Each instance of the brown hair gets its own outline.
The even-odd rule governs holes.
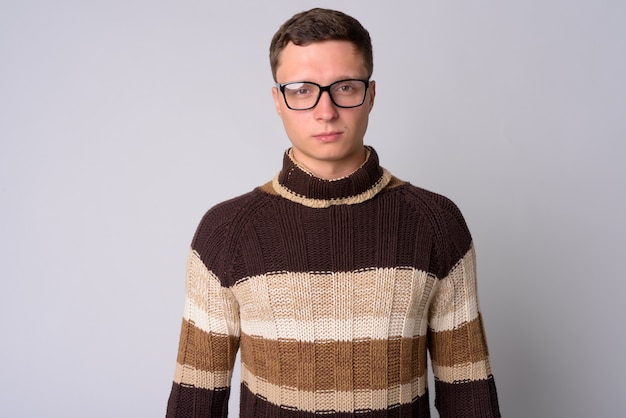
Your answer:
[[[279,62],[280,54],[290,41],[296,45],[305,46],[311,43],[329,40],[343,40],[351,42],[362,55],[369,78],[373,71],[373,56],[371,40],[369,33],[356,19],[344,13],[334,10],[315,8],[297,14],[285,22],[278,30],[273,37],[270,46],[270,64],[274,81],[276,81],[276,73]]]

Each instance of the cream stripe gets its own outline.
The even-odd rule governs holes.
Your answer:
[[[242,331],[249,335],[275,340],[284,338],[310,342],[324,340],[349,341],[362,338],[385,339],[392,337],[410,337],[426,334],[426,324],[423,320],[436,280],[433,276],[421,271],[409,268],[393,269],[375,269],[355,272],[335,273],[293,273],[285,272],[255,276],[240,282],[232,290],[239,303]],[[338,292],[338,288],[351,290],[347,292]]]
[[[208,270],[200,258],[197,252],[192,250],[189,255],[187,269],[187,288],[185,305],[184,318],[192,323],[198,328],[204,331],[228,335],[239,335],[238,305],[229,289],[222,286],[215,274]]]
[[[476,319],[479,315],[479,307],[477,291],[475,256],[473,245],[454,268],[450,271],[449,275],[437,283],[435,295],[434,294],[430,315],[430,327],[436,332],[453,330],[468,322]]]
[[[304,411],[313,412],[319,411],[352,412],[360,409],[383,410],[393,405],[410,403],[419,396],[423,396],[426,391],[428,380],[426,375],[419,377],[411,383],[395,386],[385,390],[360,390],[351,392],[341,391],[323,391],[318,392],[300,391],[295,388],[275,385],[255,376],[242,364],[241,368],[242,374],[242,380],[248,387],[251,392],[266,399],[268,402],[288,408],[293,408]]]
[[[444,382],[451,383],[467,381],[485,380],[492,374],[489,361],[487,360],[483,360],[478,362],[465,364],[452,367],[440,366],[433,362],[433,371],[436,378]]]
[[[194,387],[213,390],[230,386],[232,375],[232,371],[224,371],[214,372],[199,370],[187,365],[182,365],[178,362],[176,365],[174,380],[177,383],[182,384],[193,385]]]
[[[285,339],[304,342],[335,341],[355,341],[367,339],[378,340],[385,340],[393,338],[411,338],[426,335],[426,331],[420,332],[414,326],[417,322],[414,318],[410,318],[405,322],[406,330],[391,330],[379,325],[384,322],[384,318],[357,318],[352,321],[346,320],[341,321],[325,318],[317,321],[278,321],[274,323],[266,321],[241,321],[242,332],[251,336],[274,340]],[[307,329],[316,329],[316,332],[303,332]],[[277,329],[281,331],[281,336],[277,334]]]
[[[383,174],[379,180],[369,189],[364,192],[357,195],[342,198],[328,199],[319,199],[309,198],[295,193],[281,184],[280,185],[279,179],[280,171],[271,182],[277,194],[289,200],[313,208],[326,208],[335,205],[348,205],[360,203],[370,199],[384,189],[390,181],[392,177],[391,173],[387,170],[383,168]]]

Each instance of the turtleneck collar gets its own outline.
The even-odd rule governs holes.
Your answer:
[[[347,205],[360,203],[372,198],[384,188],[390,181],[392,177],[388,171],[379,165],[378,155],[372,147],[366,147],[367,154],[366,161],[355,171],[347,176],[332,180],[328,180],[317,177],[295,161],[291,156],[289,150],[284,154],[282,170],[275,177],[272,182],[274,190],[282,197],[303,205],[316,208],[324,208],[334,205]]]

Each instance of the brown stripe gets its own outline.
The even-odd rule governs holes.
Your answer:
[[[328,410],[311,412],[301,411],[297,411],[287,408],[283,408],[257,396],[244,384],[241,387],[241,409],[243,413],[242,417],[272,417],[315,418],[321,415],[328,418],[356,417],[354,418],[387,418],[391,417],[400,418],[425,417],[429,416],[429,401],[428,392],[421,396],[415,398],[411,403],[395,405],[388,408],[380,409],[365,409],[351,413],[342,413]],[[261,411],[255,416],[254,411]]]
[[[336,391],[375,390],[409,383],[426,373],[426,357],[419,355],[426,352],[426,338],[399,338],[391,340],[363,340],[350,342],[340,341],[311,342],[289,341],[278,341],[242,335],[241,342],[241,360],[252,374],[274,385],[294,388],[298,390],[311,392],[332,390]],[[387,359],[397,359],[391,363]]]
[[[312,209],[263,192],[259,189],[209,210],[199,227],[193,246],[209,270],[219,277],[224,286],[232,286],[239,280],[272,272],[283,271],[301,272],[352,271],[375,268],[411,267],[431,273],[439,278],[444,278],[470,248],[471,238],[456,207],[443,198],[406,184],[381,191],[376,198],[351,206],[342,229],[351,233],[352,246],[348,249],[350,256],[337,259],[332,242],[336,232],[329,227],[329,222],[342,208]],[[227,241],[227,245],[222,247],[222,252],[216,250],[214,243]],[[372,249],[385,249],[373,260]],[[249,248],[256,249],[251,255],[245,251]],[[346,242],[336,242],[345,248]]]
[[[184,319],[180,336],[181,340],[177,360],[179,364],[189,366],[200,370],[212,372],[223,372],[231,370],[235,360],[238,342],[237,338],[221,334],[208,333],[198,328],[192,323]]]
[[[431,352],[432,360],[439,365],[449,367],[468,363],[472,363],[484,360],[488,358],[488,351],[486,343],[482,323],[480,315],[478,318],[463,325],[451,331],[436,332],[430,334],[431,344]]]
[[[439,411],[441,416],[450,417],[473,416],[478,416],[486,418],[497,418],[501,417],[499,410],[498,400],[494,381],[491,375],[487,380],[473,381],[475,382],[449,383],[435,381],[435,387],[437,395],[435,403]]]
[[[207,417],[212,416],[226,416],[228,409],[228,401],[230,393],[230,389],[226,388],[218,390],[212,390],[186,386],[174,383],[171,390],[167,406],[166,418],[184,417],[197,416]]]

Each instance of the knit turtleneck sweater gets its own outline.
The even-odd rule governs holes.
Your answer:
[[[377,153],[370,147],[366,162],[351,175],[335,180],[319,179],[299,165],[286,152],[281,172],[272,181],[244,195],[215,206],[205,214],[194,236],[188,261],[186,299],[175,377],[167,408],[167,418],[226,417],[233,367],[238,348],[241,356],[241,385],[240,416],[245,418],[282,417],[429,417],[427,352],[430,351],[435,379],[436,405],[441,417],[500,417],[478,302],[474,252],[471,237],[461,213],[450,200],[397,179],[379,165]]]

